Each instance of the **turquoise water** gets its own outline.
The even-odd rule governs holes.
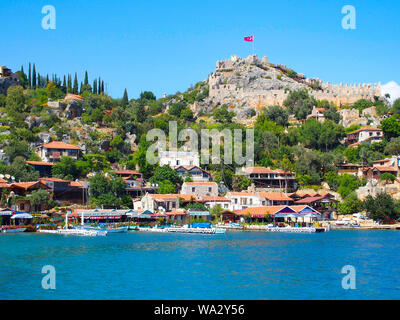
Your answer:
[[[324,234],[281,234],[228,232],[224,235],[198,235],[142,233],[116,234],[105,237],[68,237],[55,235],[31,234],[0,235],[0,299],[295,299],[400,299],[400,233],[396,231],[332,231]],[[41,270],[44,265],[53,265],[56,270],[56,290],[44,290],[41,286],[42,276]],[[344,265],[353,265],[357,272],[356,290],[344,290],[341,284],[345,275],[340,272]]]

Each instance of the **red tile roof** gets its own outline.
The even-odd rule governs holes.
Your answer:
[[[113,172],[116,174],[119,175],[140,175],[141,177],[141,173],[133,170],[118,170]]]
[[[293,201],[293,199],[283,193],[265,192],[261,192],[260,191],[259,196],[271,201]]]
[[[191,194],[177,194],[178,198],[182,199],[187,202],[192,201],[193,201],[197,202],[198,200],[198,199],[195,195]]]
[[[203,185],[212,186],[216,186],[218,185],[214,182],[184,182],[184,184],[191,185]]]
[[[69,93],[69,95],[68,93],[64,99],[65,100],[83,100],[83,97],[79,95]]]
[[[55,164],[53,163],[48,162],[34,161],[26,161],[26,163],[31,165],[46,166],[52,166]]]
[[[363,127],[359,129],[354,131],[354,132],[349,133],[352,134],[364,131],[382,131],[382,129],[371,127]]]
[[[268,174],[272,173],[287,174],[292,174],[291,172],[280,169],[278,169],[274,170],[268,167],[249,167],[244,169],[244,172],[248,174]]]
[[[230,200],[229,199],[225,197],[213,196],[203,196],[201,199],[202,202],[230,202]]]
[[[47,144],[44,144],[43,147],[49,149],[58,149],[75,150],[81,150],[81,148],[77,146],[63,142],[59,141],[54,141]]]
[[[271,215],[276,213],[286,207],[286,206],[282,205],[284,206],[273,206],[253,207],[249,207],[243,210],[241,210],[235,213],[238,215],[246,216],[246,215],[250,214],[253,216],[258,216]]]

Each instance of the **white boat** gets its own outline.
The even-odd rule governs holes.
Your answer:
[[[1,231],[4,233],[18,233],[25,232],[27,228],[3,228]]]
[[[75,226],[73,227],[77,230],[85,230],[102,232],[106,232],[107,234],[112,233],[124,233],[128,232],[129,227],[111,228],[92,227],[90,226]]]
[[[182,227],[175,227],[165,228],[166,232],[179,233],[186,233],[205,234],[223,234],[227,231],[225,229],[219,228],[190,228],[186,226]]]
[[[104,231],[87,230],[83,229],[60,229],[56,230],[39,230],[37,231],[41,233],[54,234],[64,235],[81,236],[106,236],[108,232]]]

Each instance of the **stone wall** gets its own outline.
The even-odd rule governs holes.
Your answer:
[[[250,107],[254,108],[272,105],[282,105],[289,93],[288,90],[296,90],[305,88],[318,100],[327,100],[334,103],[339,106],[343,105],[352,104],[360,99],[374,100],[374,96],[381,96],[381,84],[341,84],[335,85],[323,82],[318,79],[304,79],[304,75],[298,74],[296,78],[291,78],[287,76],[285,71],[291,70],[285,66],[270,64],[265,56],[261,61],[257,56],[250,56],[245,59],[240,58],[236,56],[232,56],[231,60],[219,61],[217,63],[216,69],[209,77],[209,93],[210,97],[215,103],[236,105],[241,105],[245,104]],[[319,89],[315,89],[314,84],[318,84]]]

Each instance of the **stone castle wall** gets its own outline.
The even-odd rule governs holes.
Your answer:
[[[275,66],[269,63],[266,57],[260,60],[257,56],[253,56],[243,59],[233,56],[230,60],[218,61],[216,70],[209,76],[209,89],[210,97],[215,101],[221,103],[240,104],[245,103],[251,107],[262,107],[272,105],[282,105],[289,93],[287,89],[292,90],[307,88],[310,94],[318,100],[327,100],[339,106],[343,105],[352,104],[360,99],[364,99],[373,100],[375,96],[381,96],[381,84],[344,84],[335,85],[323,82],[318,79],[301,79],[305,75],[299,75],[300,80],[295,80],[285,77],[281,80],[275,79],[278,74],[282,75],[281,70],[286,68],[286,66]],[[262,88],[262,83],[256,88],[249,86],[241,86],[231,81],[226,82],[226,75],[232,76],[237,71],[238,65],[242,67],[246,65],[256,65],[260,68],[260,72],[265,72],[261,69],[269,70],[269,74],[273,76],[273,80],[269,80],[272,84],[267,88]],[[320,83],[320,90],[316,90],[312,89],[311,84],[316,82]],[[259,75],[262,79],[262,74]],[[251,82],[255,79],[250,79]]]

